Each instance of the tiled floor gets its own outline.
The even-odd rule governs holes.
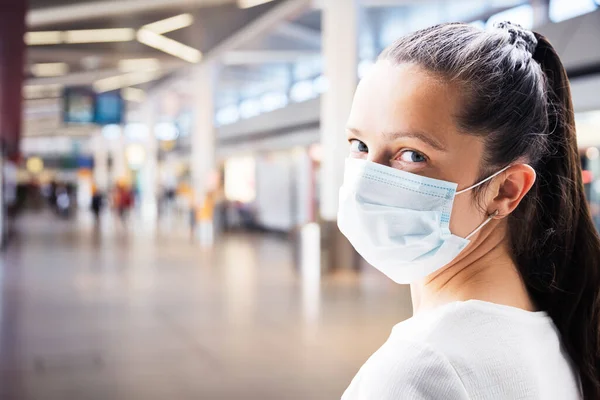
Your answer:
[[[410,309],[407,288],[397,286],[369,267],[359,276],[348,272],[325,276],[320,282],[304,279],[294,271],[292,245],[284,239],[270,236],[229,235],[221,238],[213,249],[204,249],[190,241],[186,234],[152,232],[132,225],[127,230],[107,228],[97,233],[87,223],[59,221],[47,215],[25,217],[21,222],[21,234],[3,255],[0,273],[0,399],[7,400],[217,399],[337,399],[365,359],[385,340],[394,324],[409,316]]]

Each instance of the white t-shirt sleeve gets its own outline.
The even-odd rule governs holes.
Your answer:
[[[468,400],[469,397],[456,371],[446,357],[425,344],[400,341],[388,341],[383,347],[371,356],[356,376],[342,397],[342,400],[440,400]]]

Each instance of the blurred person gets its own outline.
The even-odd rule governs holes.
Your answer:
[[[392,44],[358,86],[348,123],[350,150],[340,195],[338,226],[365,260],[399,284],[411,283],[414,317],[395,326],[387,342],[364,364],[343,395],[342,400],[441,399],[449,400],[476,399],[600,399],[600,243],[586,204],[575,134],[573,109],[567,75],[553,46],[542,36],[507,22],[485,31],[463,24],[443,24],[413,33]]]
[[[71,214],[72,201],[68,186],[65,184],[58,184],[56,191],[56,197],[55,210],[58,216],[65,218],[70,218]]]
[[[197,212],[192,219],[192,236],[193,236],[198,226],[198,237],[199,241],[202,245],[209,246],[214,243],[214,224],[215,202],[215,193],[212,191],[208,191],[204,196],[203,200],[198,208]]]
[[[130,189],[124,183],[118,183],[115,185],[115,189],[113,193],[113,205],[122,224],[124,225],[127,220],[130,208],[133,206],[133,195]]]
[[[95,225],[99,225],[100,221],[100,217],[103,206],[103,195],[95,184],[92,187],[91,210],[94,215]]]

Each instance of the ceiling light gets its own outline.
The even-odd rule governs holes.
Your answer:
[[[25,33],[24,38],[26,45],[49,45],[60,44],[62,41],[62,31],[40,31],[38,32],[29,32]]]
[[[146,29],[158,34],[162,34],[170,32],[184,28],[189,26],[193,24],[194,20],[193,16],[187,12],[186,14],[182,14],[169,18],[157,21],[143,26],[142,28]]]
[[[67,74],[69,70],[68,64],[60,62],[56,63],[43,63],[35,64],[31,66],[31,72],[34,76],[39,77],[50,77],[61,76]]]
[[[46,85],[25,85],[23,88],[23,97],[28,100],[34,99],[49,98],[53,98],[60,97],[63,89],[63,85],[57,84],[50,84]]]
[[[125,81],[125,75],[117,75],[119,76],[114,76],[98,80],[93,84],[94,88],[97,92],[105,92],[119,89],[126,86]]]
[[[114,29],[101,29],[81,30],[65,31],[64,34],[65,35],[64,39],[65,43],[92,43],[115,42],[121,42],[130,41],[135,39],[135,30],[130,28],[116,28]]]
[[[263,4],[273,1],[274,0],[238,0],[238,7],[241,8],[249,8]]]
[[[140,89],[131,87],[127,87],[129,88],[124,88],[121,93],[123,98],[127,101],[140,103],[144,101],[146,96],[144,91]]]
[[[125,86],[133,86],[138,85],[152,81],[160,78],[162,75],[161,71],[144,71],[138,72],[128,74],[125,76],[126,84]]]
[[[160,69],[160,63],[158,59],[154,58],[143,58],[141,59],[128,59],[120,60],[118,64],[119,71],[128,72],[133,72],[143,70],[147,71]]]
[[[201,60],[202,54],[199,50],[196,49],[146,29],[143,28],[138,31],[137,38],[139,42],[184,60],[191,63],[197,63]]]
[[[104,78],[97,81],[93,84],[95,90],[100,93],[114,90],[149,82],[158,79],[163,74],[159,71],[145,71],[141,72],[136,72]]]

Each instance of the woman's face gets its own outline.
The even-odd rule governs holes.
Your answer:
[[[484,146],[481,138],[459,132],[457,120],[461,105],[461,89],[438,78],[414,64],[394,65],[386,61],[379,61],[358,85],[347,127],[347,134],[351,157],[364,159],[419,175],[457,183],[459,191],[476,183],[479,175]],[[450,228],[455,235],[465,237],[486,219],[485,211],[475,203],[471,191],[456,196],[452,213]]]

